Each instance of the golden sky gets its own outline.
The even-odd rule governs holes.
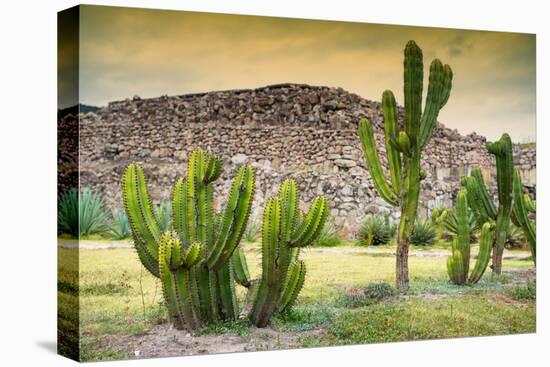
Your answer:
[[[402,79],[403,48],[409,39],[414,39],[424,51],[425,75],[427,79],[429,63],[436,56],[453,67],[454,83],[450,99],[438,118],[442,123],[463,133],[475,131],[493,140],[506,130],[516,142],[535,140],[535,35],[523,34],[310,20],[107,7],[82,6],[80,20],[80,102],[99,106],[133,96],[150,97],[229,89],[252,88],[277,83],[288,82],[339,87],[369,99],[380,100],[384,89],[393,89],[399,102],[403,102]]]

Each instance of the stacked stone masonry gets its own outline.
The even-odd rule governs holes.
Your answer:
[[[187,158],[192,150],[199,148],[224,159],[224,173],[215,190],[227,192],[236,168],[243,163],[252,164],[257,176],[254,214],[259,215],[265,201],[286,177],[295,178],[299,184],[303,202],[309,203],[315,195],[324,194],[330,199],[332,216],[344,236],[352,236],[359,223],[370,213],[390,213],[395,220],[399,211],[389,206],[377,195],[366,167],[356,131],[358,119],[366,116],[373,122],[380,152],[384,152],[381,103],[366,100],[343,89],[292,84],[281,84],[250,90],[235,90],[148,99],[135,98],[110,103],[95,113],[79,114],[80,128],[80,187],[89,187],[102,193],[110,207],[121,207],[120,179],[124,169],[131,161],[144,165],[150,193],[156,202],[169,200],[172,187],[177,177],[185,174]],[[465,136],[440,124],[424,153],[423,169],[429,174],[423,182],[420,213],[424,216],[435,206],[450,206],[459,186],[459,177],[467,173],[472,166],[480,166],[489,181],[494,183],[494,159],[485,150],[486,138],[474,133]],[[525,184],[534,192],[535,182],[536,148],[516,145],[514,149],[516,164],[521,167]],[[404,111],[400,108],[399,116],[402,121]]]

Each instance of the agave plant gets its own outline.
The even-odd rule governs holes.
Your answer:
[[[326,222],[321,231],[317,240],[315,241],[314,246],[319,247],[329,247],[338,246],[342,241],[340,238],[333,218],[329,218]]]
[[[112,221],[110,225],[110,229],[111,237],[116,240],[122,240],[130,237],[131,233],[128,218],[125,212],[119,209],[114,209],[112,216]]]
[[[388,215],[383,217],[379,216],[369,216],[363,221],[358,231],[358,244],[366,246],[375,246],[388,244],[395,235],[396,227],[395,225],[390,224]]]
[[[433,245],[436,241],[437,233],[436,227],[432,224],[431,220],[421,219],[416,219],[415,223],[411,237],[411,244],[418,246],[429,246]]]
[[[105,207],[104,201],[101,195],[87,188],[83,188],[79,192],[74,189],[68,191],[63,194],[60,201],[58,212],[58,229],[60,233],[65,233],[75,237],[88,236],[98,234],[106,234],[109,230],[109,219]]]

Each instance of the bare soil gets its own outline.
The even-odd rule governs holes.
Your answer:
[[[108,349],[114,352],[127,354],[131,358],[140,358],[163,357],[196,355],[268,350],[290,349],[301,347],[303,339],[307,337],[319,337],[325,332],[321,328],[308,331],[292,332],[279,332],[269,328],[262,329],[251,327],[249,333],[243,337],[232,333],[228,333],[217,335],[192,336],[188,331],[175,329],[169,325],[158,325],[145,335],[131,336],[112,335],[105,338],[100,348],[104,350]]]

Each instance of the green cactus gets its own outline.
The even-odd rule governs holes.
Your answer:
[[[536,212],[536,207],[534,202],[527,194],[523,194],[523,188],[521,178],[521,173],[519,169],[515,167],[513,183],[513,189],[514,201],[512,218],[518,227],[521,227],[528,242],[532,256],[533,261],[536,263],[536,236],[535,223],[529,219],[528,214]]]
[[[262,274],[260,279],[254,281],[254,298],[250,317],[253,323],[259,327],[265,327],[273,314],[277,311],[285,311],[289,309],[296,299],[304,283],[306,271],[305,264],[297,259],[300,248],[310,245],[316,240],[325,223],[328,213],[328,201],[323,197],[316,197],[304,219],[300,218],[298,189],[295,181],[288,179],[281,185],[278,195],[267,200],[264,210],[262,236]]]
[[[399,131],[397,107],[393,93],[388,90],[383,93],[382,104],[384,119],[385,144],[391,185],[387,179],[378,155],[372,126],[367,117],[361,120],[358,127],[359,135],[370,173],[378,193],[391,205],[401,207],[401,217],[398,230],[398,247],[396,255],[396,285],[398,289],[408,289],[408,253],[410,238],[417,213],[420,190],[420,181],[427,176],[421,169],[421,152],[429,141],[437,125],[437,118],[440,111],[447,102],[451,91],[453,74],[449,65],[443,65],[439,59],[434,59],[430,66],[429,83],[424,112],[422,112],[423,70],[423,56],[421,50],[414,41],[408,41],[404,53],[404,80],[405,112],[404,131]]]
[[[200,150],[192,152],[188,164],[187,179],[179,178],[173,190],[172,210],[173,214],[172,229],[162,233],[156,220],[146,186],[145,177],[141,166],[134,164],[129,165],[124,174],[122,182],[124,206],[130,222],[134,244],[140,259],[146,269],[161,280],[164,298],[171,319],[175,327],[193,329],[218,319],[237,319],[238,307],[235,292],[235,278],[240,284],[247,285],[248,270],[238,266],[242,261],[242,252],[236,250],[248,220],[254,193],[254,174],[250,166],[241,166],[234,180],[225,211],[217,223],[212,209],[213,197],[213,182],[221,176],[221,160],[210,156]]]
[[[448,211],[442,208],[434,208],[431,215],[431,219],[432,223],[436,228],[436,243],[441,241],[443,234],[444,226],[444,222],[448,214]]]
[[[478,224],[481,225],[489,220],[496,224],[495,235],[495,241],[493,245],[492,264],[493,273],[500,274],[502,267],[502,257],[507,236],[507,230],[509,226],[513,200],[513,167],[512,144],[510,137],[505,132],[497,142],[487,144],[488,152],[496,156],[498,199],[498,208],[493,202],[489,194],[480,169],[478,168],[473,168],[470,177],[462,177],[462,185],[468,189],[469,201],[470,206],[475,213]]]
[[[458,231],[452,242],[452,254],[447,260],[447,269],[450,280],[455,284],[460,285],[466,283],[475,284],[480,280],[487,267],[490,257],[493,239],[493,225],[489,222],[483,223],[480,236],[480,250],[474,267],[470,274],[470,237],[471,237],[468,213],[467,189],[462,188],[457,195],[456,207],[455,211],[457,219]]]

